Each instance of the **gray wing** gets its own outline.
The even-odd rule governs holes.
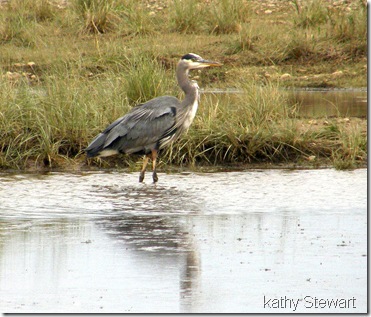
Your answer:
[[[158,147],[161,140],[175,133],[176,113],[178,107],[180,103],[177,98],[169,96],[163,96],[151,100],[134,108],[124,116],[118,119],[110,125],[92,141],[86,150],[88,156],[92,157],[98,155],[105,150],[110,150],[112,155],[116,152],[129,153],[133,153],[140,152],[147,153],[152,149]]]

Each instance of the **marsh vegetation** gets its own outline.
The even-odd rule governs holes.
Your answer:
[[[182,54],[192,52],[223,63],[224,67],[192,73],[203,88],[236,88],[244,93],[234,95],[228,94],[219,99],[211,94],[203,94],[198,114],[189,132],[161,156],[163,163],[178,165],[212,165],[257,163],[276,164],[284,163],[299,166],[313,166],[332,165],[338,168],[353,168],[365,164],[367,151],[366,120],[354,118],[323,118],[320,124],[310,124],[308,119],[298,116],[297,105],[291,101],[283,87],[365,87],[367,66],[367,10],[365,1],[353,1],[350,7],[347,3],[334,4],[323,0],[301,1],[295,0],[282,4],[239,0],[227,1],[188,1],[78,0],[70,1],[12,0],[0,6],[0,129],[2,137],[0,141],[0,168],[28,169],[43,166],[50,167],[83,166],[100,164],[104,166],[134,166],[136,158],[122,157],[99,161],[86,161],[83,150],[92,138],[108,124],[125,113],[134,105],[160,95],[173,95],[183,98],[174,78],[175,63]]]

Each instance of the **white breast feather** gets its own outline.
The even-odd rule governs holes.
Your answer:
[[[188,129],[193,121],[195,117],[198,107],[198,100],[196,99],[191,108],[186,114],[183,126],[185,130],[189,130]]]

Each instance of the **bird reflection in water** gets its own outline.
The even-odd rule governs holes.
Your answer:
[[[106,200],[109,196],[113,208],[110,214],[96,221],[97,226],[109,235],[111,239],[124,244],[126,249],[132,251],[144,261],[150,262],[159,257],[165,259],[165,265],[171,267],[179,267],[179,292],[181,309],[185,311],[191,310],[194,294],[198,288],[201,271],[198,247],[193,238],[192,229],[188,221],[190,217],[197,213],[200,206],[192,197],[187,197],[186,193],[175,188],[166,188],[149,186],[143,187],[132,186],[124,189],[117,187],[105,187],[100,189]],[[189,212],[184,212],[185,208]]]

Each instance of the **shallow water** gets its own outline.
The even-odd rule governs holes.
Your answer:
[[[327,312],[366,312],[367,298],[367,170],[341,171],[327,169],[294,171],[280,170],[261,170],[236,172],[159,174],[160,180],[156,186],[150,183],[138,184],[138,173],[96,172],[73,174],[64,173],[36,174],[0,174],[0,311],[9,313],[72,312],[122,313],[127,312]],[[338,307],[319,307],[331,300],[338,300]]]
[[[367,118],[367,90],[347,89],[329,90],[323,89],[311,90],[307,89],[299,90],[301,89],[296,89],[291,92],[293,100],[299,104],[298,110],[299,116],[312,117],[354,117]]]
[[[307,88],[305,89],[296,88],[284,90],[286,92],[291,104],[297,104],[297,113],[299,117],[319,118],[320,117],[352,117],[367,118],[368,103],[367,100],[367,89],[321,89]],[[208,94],[212,94],[216,96],[218,100],[224,98],[228,98],[228,102],[232,104],[231,97],[244,93],[240,90],[235,89],[219,90],[213,90],[204,90],[201,92]]]

